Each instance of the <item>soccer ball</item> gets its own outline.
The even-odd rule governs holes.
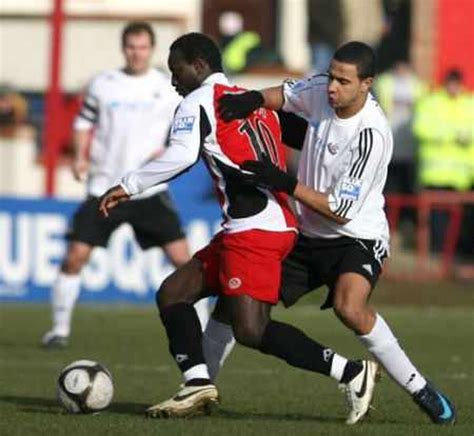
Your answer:
[[[112,400],[114,389],[111,374],[104,366],[96,362],[88,360],[80,360],[72,363],[64,368],[61,372],[58,379],[57,386],[58,396],[59,400],[66,410],[71,413],[93,413],[103,410],[108,407]]]

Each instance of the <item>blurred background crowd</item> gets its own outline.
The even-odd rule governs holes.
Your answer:
[[[472,27],[474,4],[471,0],[176,0],[137,0],[130,2],[119,0],[72,0],[64,2],[65,29],[63,35],[61,122],[56,133],[60,139],[56,196],[79,198],[81,188],[69,182],[68,175],[60,171],[67,166],[71,151],[71,123],[79,107],[85,79],[95,72],[120,65],[118,36],[122,26],[130,18],[145,18],[153,24],[158,36],[157,66],[165,69],[168,44],[181,33],[196,30],[212,35],[222,48],[225,69],[237,84],[254,88],[278,83],[282,79],[326,72],[333,52],[343,41],[360,40],[369,44],[376,50],[378,58],[378,76],[373,90],[392,126],[394,137],[394,153],[386,187],[387,195],[405,195],[407,207],[402,207],[393,242],[408,246],[413,243],[417,221],[416,207],[410,206],[410,197],[425,191],[472,194],[474,186],[474,37]],[[42,178],[47,151],[45,145],[45,97],[48,91],[51,30],[49,20],[54,0],[4,0],[0,6],[0,168],[0,195],[43,195],[44,188],[37,180]],[[474,257],[474,217],[472,197],[460,196],[457,201],[463,205],[463,218],[455,254],[461,263],[471,264]],[[434,208],[431,212],[431,253],[442,251],[450,215],[446,210]],[[405,197],[398,197],[403,206]]]

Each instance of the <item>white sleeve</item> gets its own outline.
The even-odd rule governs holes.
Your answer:
[[[293,113],[305,119],[311,124],[318,123],[321,117],[322,108],[327,99],[327,94],[326,89],[328,80],[326,75],[317,75],[309,78],[296,81],[288,80],[284,82],[283,87],[284,103],[282,107],[283,111]]]
[[[92,129],[97,122],[99,117],[99,99],[97,93],[95,92],[94,81],[89,86],[87,90],[80,110],[74,121],[73,126],[73,130],[87,130]]]
[[[199,160],[201,146],[205,138],[210,132],[210,125],[206,115],[200,105],[189,101],[183,100],[176,113],[173,122],[170,135],[169,146],[158,158],[147,163],[143,166],[126,174],[121,180],[121,185],[130,196],[141,192],[152,186],[165,182],[177,176],[188,169]]]
[[[361,131],[357,139],[357,147],[354,147],[350,164],[348,170],[340,177],[331,193],[329,193],[329,209],[336,215],[350,220],[354,218],[364,203],[372,187],[380,165],[384,161],[386,153],[386,149],[384,140],[381,134],[376,130],[368,128]]]

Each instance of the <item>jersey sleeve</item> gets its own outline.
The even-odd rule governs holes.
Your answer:
[[[150,187],[170,180],[178,176],[182,173],[186,171],[198,161],[202,145],[205,139],[209,134],[211,130],[208,118],[203,108],[198,104],[184,100],[179,106],[175,115],[171,129],[169,141],[169,146],[158,158],[151,161],[136,170],[130,172],[123,177],[121,181],[121,185],[130,196],[141,192]]]
[[[386,152],[386,147],[385,142],[381,134],[376,130],[368,128],[361,131],[357,139],[357,147],[354,147],[350,164],[347,170],[338,180],[332,192],[329,193],[328,200],[330,210],[337,216],[350,220],[354,218],[364,203],[372,187],[379,168],[385,158]]]
[[[170,134],[171,132],[171,125],[176,114],[179,108],[179,106],[182,101],[182,97],[177,94],[174,90],[175,89],[170,88],[168,93],[166,95],[166,110],[162,112],[169,114],[169,117],[167,121],[168,121],[170,126]]]
[[[324,102],[327,101],[326,91],[327,81],[327,75],[316,75],[309,78],[303,79],[296,81],[290,80],[284,81],[283,88],[284,103],[282,107],[283,111],[293,113],[303,118],[311,124],[319,123]]]
[[[74,121],[74,125],[73,126],[74,130],[87,130],[92,129],[97,122],[99,117],[99,100],[98,95],[96,91],[95,81],[93,81],[88,87],[85,94],[81,108],[79,112]]]

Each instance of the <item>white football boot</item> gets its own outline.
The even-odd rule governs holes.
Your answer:
[[[352,380],[349,383],[341,385],[342,388],[345,392],[347,401],[350,411],[345,424],[353,425],[362,419],[368,412],[372,402],[374,392],[375,384],[380,378],[380,374],[379,365],[375,362],[367,360],[361,361],[363,368],[361,372]]]
[[[68,336],[64,336],[57,334],[53,329],[44,334],[41,341],[42,346],[47,349],[57,349],[64,348],[68,346]]]
[[[211,384],[200,386],[182,386],[178,393],[171,398],[167,400],[150,407],[146,411],[146,416],[154,418],[183,417],[189,417],[201,415],[206,415],[210,414],[212,410],[219,402],[219,396],[216,386]]]

